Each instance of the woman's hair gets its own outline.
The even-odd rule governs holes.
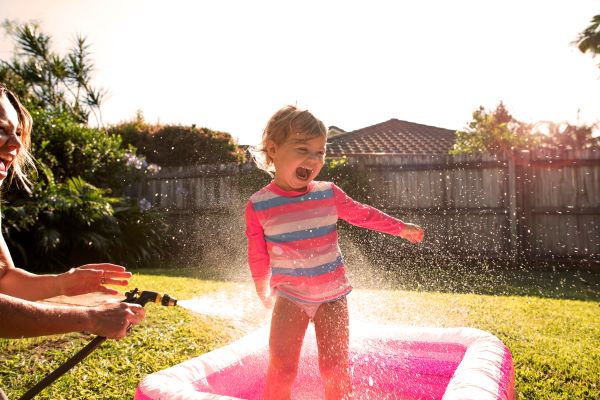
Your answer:
[[[301,110],[295,106],[288,105],[275,112],[268,122],[263,132],[262,139],[260,145],[252,147],[250,151],[258,167],[270,173],[274,171],[273,161],[269,156],[267,152],[267,147],[270,140],[278,145],[284,143],[292,133],[312,137],[327,136],[327,130],[323,122],[306,110]]]
[[[10,180],[16,177],[20,182],[25,190],[30,191],[30,181],[27,176],[26,171],[27,167],[35,168],[33,158],[29,151],[31,143],[31,132],[33,123],[32,118],[29,112],[21,103],[14,93],[0,83],[0,97],[5,96],[15,109],[18,117],[18,125],[17,129],[21,132],[19,139],[22,145],[15,159],[12,164],[12,172]]]

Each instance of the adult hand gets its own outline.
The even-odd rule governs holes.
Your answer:
[[[417,225],[409,223],[406,223],[401,232],[400,231],[400,236],[405,239],[414,244],[418,243],[422,241],[424,237],[424,232],[423,228]]]
[[[110,303],[90,308],[88,313],[90,328],[87,330],[91,333],[113,339],[120,339],[126,336],[128,328],[132,325],[139,323],[145,316],[145,309],[140,305],[121,302],[117,303]]]
[[[107,287],[104,285],[115,285],[124,286],[128,285],[128,279],[133,275],[126,271],[124,267],[114,264],[102,263],[100,264],[88,264],[72,269],[65,273],[60,275],[61,283],[61,294],[68,296],[72,296],[94,292],[99,292],[114,295],[119,293],[118,291]]]

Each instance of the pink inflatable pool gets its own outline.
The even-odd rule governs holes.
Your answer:
[[[447,399],[505,400],[514,399],[514,369],[511,355],[507,347],[492,334],[474,328],[413,328],[370,325],[367,329],[351,329],[351,360],[355,399]],[[267,344],[268,332],[264,328],[229,345],[167,369],[149,375],[139,384],[135,396],[136,400],[197,399],[260,399],[263,389],[268,355]],[[293,390],[293,399],[323,399],[322,385],[317,366],[314,333],[310,328],[305,339],[299,371]]]

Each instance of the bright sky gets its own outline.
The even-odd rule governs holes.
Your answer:
[[[545,120],[590,123],[600,120],[600,61],[578,51],[571,43],[600,11],[600,2],[591,0],[476,0],[364,1],[342,0],[265,1],[105,0],[0,0],[0,14],[3,18],[40,22],[43,30],[54,38],[54,49],[61,52],[70,46],[76,33],[87,36],[96,66],[95,83],[111,93],[102,108],[105,124],[132,119],[140,109],[148,122],[194,124],[231,133],[241,144],[258,143],[264,124],[275,110],[289,103],[310,110],[328,126],[334,125],[352,131],[393,118],[452,129],[464,128],[479,105],[491,110],[502,100],[514,117],[527,123]],[[5,60],[12,54],[13,44],[3,32],[0,36],[0,57]]]

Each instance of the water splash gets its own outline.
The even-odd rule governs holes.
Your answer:
[[[253,286],[248,283],[236,283],[212,293],[186,300],[179,300],[178,305],[195,313],[208,316],[226,319],[242,332],[247,333],[259,327],[267,324],[270,318],[270,310],[266,309],[262,304],[255,293]]]
[[[418,326],[431,326],[438,325],[443,316],[432,312],[432,304],[428,301],[419,300],[407,292],[385,290],[367,289],[354,289],[348,297],[351,330],[367,327],[374,323],[389,325]],[[263,306],[255,292],[254,287],[250,282],[239,282],[231,284],[214,292],[204,295],[185,300],[179,300],[178,305],[200,315],[225,319],[242,333],[246,334],[269,324],[271,312]]]

